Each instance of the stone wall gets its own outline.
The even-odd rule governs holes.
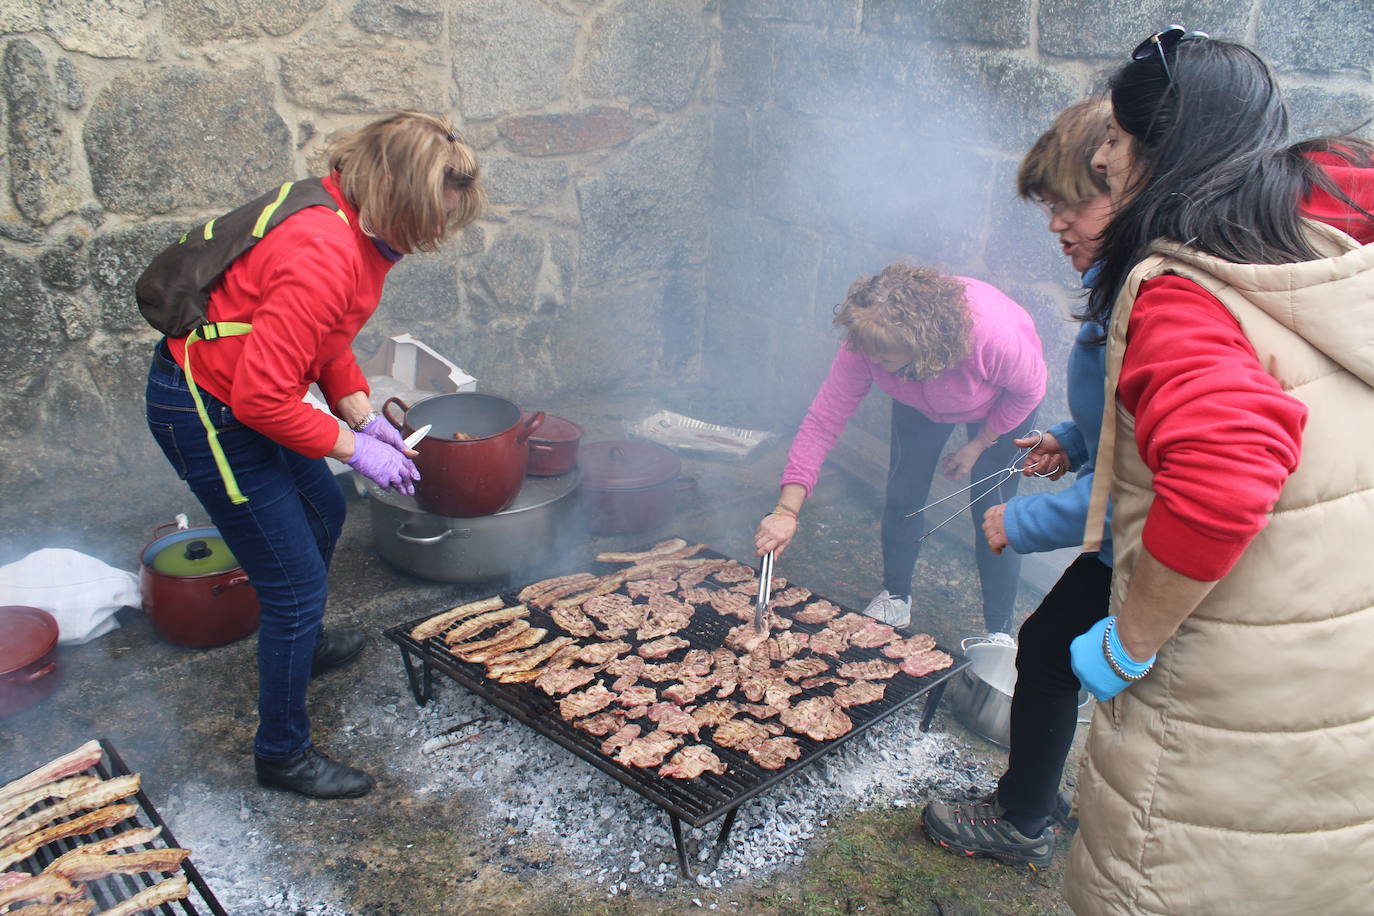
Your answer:
[[[1059,108],[1098,87],[1100,72],[1148,32],[1171,19],[1253,43],[1280,67],[1302,122],[1327,128],[1358,123],[1374,111],[1369,55],[1373,26],[1365,0],[1191,0],[1180,7],[1152,0],[181,0],[0,0],[1,140],[0,145],[0,412],[0,492],[19,495],[34,486],[81,500],[117,484],[129,492],[173,482],[142,424],[142,383],[154,335],[134,310],[131,284],[152,254],[190,227],[288,178],[319,172],[331,136],[401,107],[449,114],[479,151],[492,206],[487,216],[438,254],[408,258],[394,270],[381,308],[355,347],[365,357],[390,333],[413,332],[473,373],[484,389],[536,403],[541,393],[706,380],[750,395],[780,432],[798,418],[835,347],[829,312],[854,276],[904,255],[994,281],[1034,310],[1056,370],[1066,349],[1072,280],[1034,210],[1014,200],[1011,181],[1019,155]]]

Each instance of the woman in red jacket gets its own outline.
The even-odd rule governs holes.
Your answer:
[[[147,393],[149,428],[180,477],[188,483],[254,585],[262,611],[258,642],[259,725],[253,746],[258,783],[320,798],[357,797],[372,788],[371,776],[325,756],[311,745],[305,692],[311,675],[355,658],[364,644],[360,631],[322,631],[330,559],[344,519],[346,504],[323,458],[337,458],[383,487],[411,493],[418,475],[400,436],[371,406],[367,384],[350,350],[353,339],[376,309],[388,269],[407,253],[435,250],[446,236],[477,218],[482,200],[476,158],[446,120],[408,111],[368,125],[337,143],[330,152],[330,174],[321,181],[338,209],[314,205],[289,216],[233,262],[209,296],[208,319],[252,325],[248,333],[187,344],[185,337],[160,341],[150,368]],[[310,384],[318,384],[335,415],[317,410],[302,400]]]

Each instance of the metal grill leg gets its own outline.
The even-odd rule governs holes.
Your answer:
[[[947,678],[929,691],[926,699],[920,727],[921,732],[928,732],[949,681]]]
[[[670,814],[671,827],[678,857],[680,873],[684,878],[692,879],[693,875],[687,854],[686,843],[680,819],[675,815]]]
[[[424,706],[432,696],[432,670],[428,660],[422,660],[422,673],[418,676],[410,653],[405,647],[401,647],[401,651],[409,684],[418,706]]]
[[[738,805],[728,810],[715,842],[715,846],[710,860],[712,869],[716,867],[723,852],[726,841],[734,824],[739,809]]]

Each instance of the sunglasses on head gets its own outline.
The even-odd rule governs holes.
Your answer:
[[[1132,60],[1139,61],[1148,59],[1157,51],[1168,82],[1172,84],[1173,80],[1167,59],[1182,41],[1193,39],[1207,39],[1211,36],[1202,31],[1186,31],[1182,25],[1172,24],[1167,28],[1152,35],[1140,43],[1132,53]]]

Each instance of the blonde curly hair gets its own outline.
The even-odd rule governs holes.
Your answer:
[[[881,354],[905,352],[912,355],[902,374],[917,380],[927,380],[967,358],[971,352],[972,318],[963,283],[957,279],[905,261],[891,264],[875,275],[859,277],[850,287],[844,301],[838,306],[834,324],[846,330],[845,346],[863,353],[871,358]]]

